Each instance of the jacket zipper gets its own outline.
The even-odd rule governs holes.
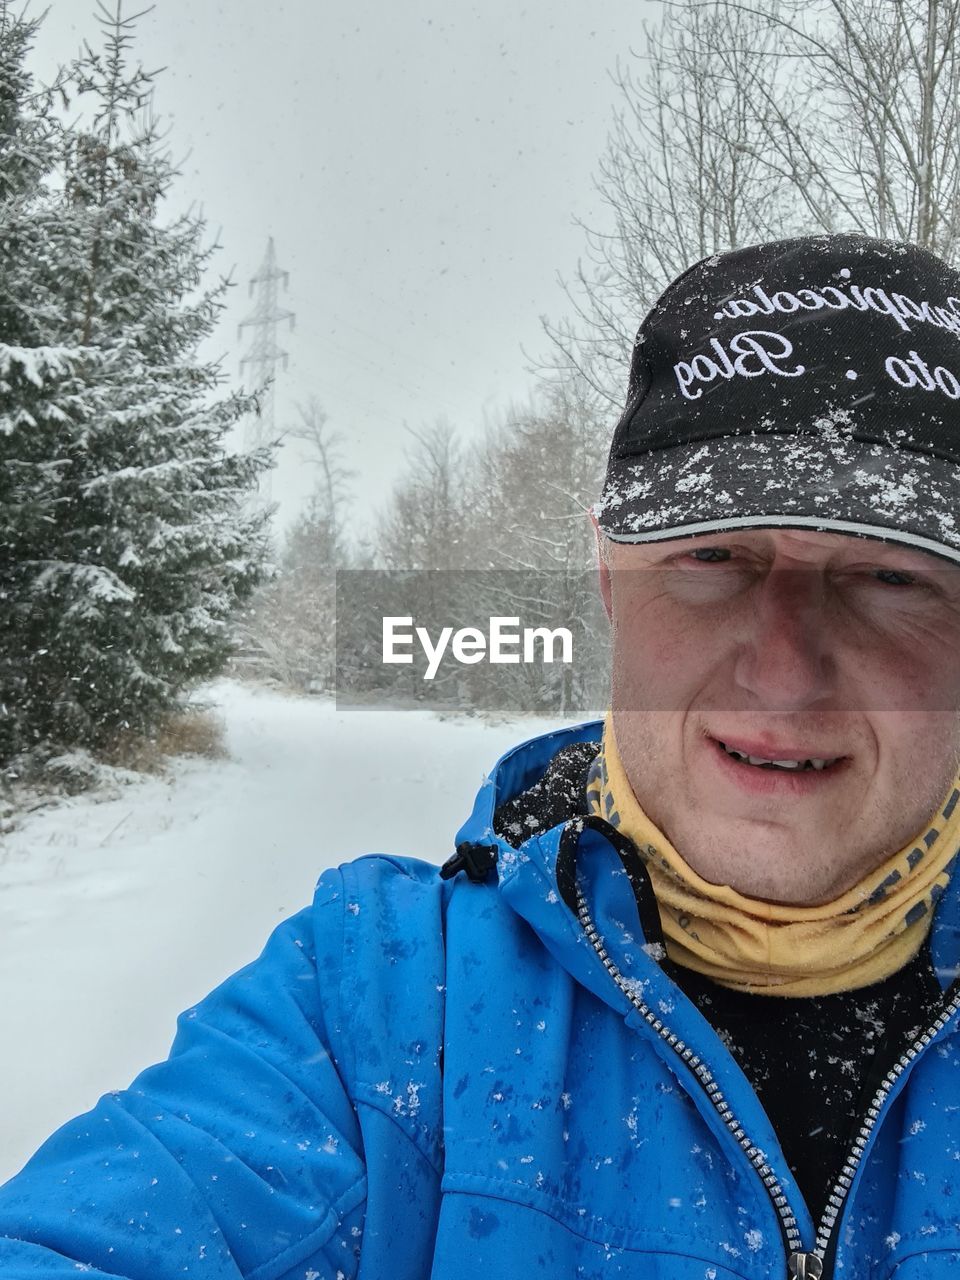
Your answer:
[[[861,1161],[868,1142],[876,1126],[883,1108],[896,1083],[912,1063],[944,1029],[960,1009],[960,989],[941,1011],[930,1027],[911,1044],[897,1060],[883,1078],[867,1109],[842,1169],[835,1183],[819,1226],[814,1253],[822,1259],[826,1256],[834,1228]]]
[[[805,1251],[795,1215],[777,1177],[758,1148],[752,1142],[727,1102],[707,1064],[686,1045],[641,998],[609,955],[592,919],[582,888],[578,882],[576,889],[578,919],[587,937],[607,971],[651,1028],[693,1072],[725,1125],[755,1168],[777,1212],[788,1253],[788,1280],[819,1280],[835,1227],[869,1140],[892,1089],[913,1061],[944,1028],[960,1009],[960,989],[946,1005],[930,1028],[910,1045],[886,1074],[873,1097],[828,1200],[812,1250]]]

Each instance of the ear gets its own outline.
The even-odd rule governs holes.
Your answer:
[[[607,560],[607,549],[605,545],[605,537],[600,528],[595,513],[591,509],[590,517],[594,527],[597,554],[599,585],[600,595],[608,618],[612,623],[612,593],[610,569]]]

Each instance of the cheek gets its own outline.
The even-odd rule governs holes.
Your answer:
[[[898,803],[916,825],[937,802],[956,773],[960,748],[960,636],[946,626],[937,629],[904,627],[900,632],[888,631],[882,643],[876,633],[863,628],[846,648],[843,672],[843,704],[853,706],[865,716],[875,739],[880,780],[886,793],[900,797]]]
[[[872,716],[872,726],[877,739],[878,767],[876,776],[878,801],[874,811],[896,834],[896,843],[904,845],[924,826],[948,793],[960,767],[960,717],[955,713],[916,713],[891,712]]]
[[[723,665],[724,658],[717,629],[674,609],[662,607],[643,611],[633,617],[615,617],[612,639],[613,681],[614,696],[621,706],[644,711],[686,710],[691,699],[709,682],[711,675]]]
[[[645,572],[612,574],[612,644],[614,693],[638,710],[687,712],[698,700],[714,701],[726,697],[732,683],[737,654],[752,632],[755,608],[740,577],[715,578],[695,572],[661,573]]]
[[[950,712],[960,710],[960,610],[937,598],[879,598],[863,590],[852,590],[843,600],[843,608],[829,618],[833,639],[848,685],[857,688],[879,710],[926,713]]]
[[[931,717],[939,723],[943,717],[955,716],[960,710],[960,647],[917,643],[862,646],[853,645],[847,652],[845,666],[848,687],[857,691],[857,702],[864,711],[897,712],[913,719]]]
[[[910,711],[883,709],[875,712],[870,718],[882,757],[903,772],[942,772],[944,768],[952,768],[960,741],[960,715],[955,711]]]

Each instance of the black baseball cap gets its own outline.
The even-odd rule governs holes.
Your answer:
[[[831,531],[895,541],[960,562],[960,272],[917,245],[844,233],[782,240],[711,256],[695,264],[668,287],[643,322],[634,347],[626,406],[614,431],[603,492],[595,512],[601,531],[616,542],[647,542],[739,528],[784,527]]]

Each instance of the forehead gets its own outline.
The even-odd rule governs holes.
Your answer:
[[[828,531],[770,528],[753,529],[741,528],[645,543],[608,542],[608,562],[617,567],[639,567],[676,559],[699,548],[724,547],[743,550],[756,555],[819,567],[839,563],[864,562],[930,572],[958,567],[945,558],[895,541]]]

